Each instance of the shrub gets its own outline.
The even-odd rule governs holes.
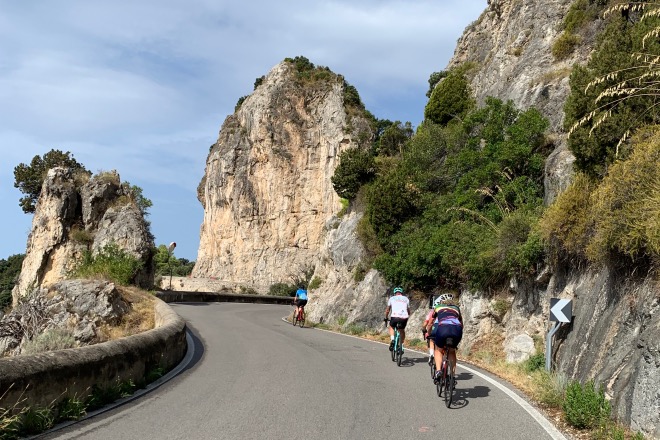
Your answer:
[[[353,323],[349,325],[348,326],[346,330],[347,333],[353,335],[359,335],[363,334],[366,330],[366,326]]]
[[[593,233],[594,222],[592,211],[592,194],[596,187],[596,182],[583,173],[577,173],[571,184],[555,201],[545,212],[539,224],[541,235],[550,246],[550,250],[555,258],[565,254],[582,259],[586,258],[586,248]]]
[[[88,251],[83,256],[82,260],[74,271],[74,276],[85,278],[94,277],[102,277],[121,285],[129,285],[144,263],[135,257],[129,254],[114,243],[111,243],[106,245],[95,255]]]
[[[437,124],[445,125],[455,118],[463,116],[468,110],[474,106],[471,90],[467,79],[464,74],[456,72],[450,72],[447,76],[440,81],[433,89],[431,96],[424,110],[424,118]]]
[[[311,290],[317,289],[323,282],[323,280],[322,279],[318,277],[314,277],[310,282],[308,286],[308,289]]]
[[[567,384],[567,380],[564,374],[548,372],[543,369],[534,372],[532,377],[535,385],[536,397],[541,403],[553,408],[561,408],[564,401],[564,395]]]
[[[285,283],[275,283],[270,286],[268,294],[275,296],[295,296],[297,288],[296,286]]]
[[[602,388],[596,389],[594,382],[590,381],[583,385],[577,381],[573,381],[568,386],[566,390],[563,406],[564,413],[567,421],[570,425],[580,429],[593,428],[610,416],[610,404],[605,398],[604,392]]]
[[[350,205],[350,201],[349,200],[344,198],[340,198],[340,202],[342,206],[341,210],[337,213],[337,217],[342,218],[348,211]],[[335,228],[332,229],[336,229],[336,226]]]
[[[552,54],[556,61],[560,61],[565,59],[572,54],[575,49],[579,44],[581,42],[581,38],[577,35],[564,31],[555,41],[552,46]]]
[[[538,353],[533,355],[524,362],[523,366],[524,370],[528,373],[543,369],[545,366],[545,353]]]
[[[93,237],[91,233],[83,228],[77,226],[73,226],[70,231],[70,238],[74,241],[78,243],[86,245],[90,245],[93,241]]]
[[[22,349],[22,354],[33,354],[70,348],[76,347],[76,342],[71,331],[67,329],[53,328],[46,331],[36,336],[31,340],[25,343]]]
[[[344,315],[342,315],[337,318],[337,322],[339,326],[343,326],[346,322],[347,321],[347,317]]]
[[[373,179],[375,175],[375,164],[373,156],[367,151],[356,148],[352,148],[345,151],[340,154],[340,162],[335,171],[331,179],[335,191],[341,198],[350,200],[355,198],[361,186]]]
[[[78,420],[86,414],[86,406],[84,401],[74,397],[69,397],[67,396],[56,405],[57,421],[66,420]]]
[[[21,421],[21,433],[31,435],[39,433],[49,429],[53,426],[55,419],[52,409],[48,408],[29,408],[22,414]]]

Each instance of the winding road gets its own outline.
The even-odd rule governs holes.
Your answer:
[[[527,410],[517,402],[520,398],[510,391],[506,392],[474,369],[458,366],[457,398],[450,409],[436,396],[424,355],[409,351],[404,353],[405,365],[398,367],[392,362],[386,345],[315,329],[294,327],[280,319],[291,311],[291,306],[228,303],[170,304],[188,323],[195,336],[195,354],[189,366],[173,379],[140,398],[100,415],[40,437],[46,439],[159,439],[287,439],[291,440],[426,439],[559,439],[564,438],[546,422],[533,417],[535,410]]]

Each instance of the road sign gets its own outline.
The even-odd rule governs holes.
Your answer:
[[[550,309],[550,321],[553,321],[565,323],[570,323],[572,316],[572,305],[571,300],[565,299],[551,298]]]

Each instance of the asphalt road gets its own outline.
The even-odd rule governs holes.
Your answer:
[[[138,399],[113,410],[42,437],[46,439],[160,439],[288,439],[292,440],[375,439],[546,439],[553,438],[529,412],[496,385],[459,365],[456,401],[449,410],[436,395],[425,356],[414,352],[404,352],[405,364],[398,368],[392,361],[386,345],[314,329],[294,327],[280,319],[292,310],[288,306],[226,303],[172,304],[174,310],[187,320],[196,337],[196,352],[191,366],[167,383]]]

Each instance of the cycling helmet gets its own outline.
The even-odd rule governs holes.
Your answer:
[[[399,293],[403,294],[403,289],[400,287],[396,287],[393,289],[393,293],[395,294]]]
[[[448,301],[452,301],[454,298],[453,294],[449,293],[443,293],[445,294],[441,294],[436,300],[435,299],[434,306],[438,307],[440,304],[444,304],[448,302]]]

